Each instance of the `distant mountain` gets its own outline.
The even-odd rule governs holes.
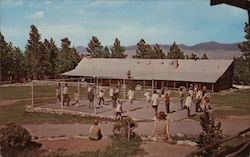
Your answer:
[[[88,51],[86,49],[84,46],[77,46],[75,47],[77,51],[78,52],[81,54],[83,54]]]
[[[183,44],[179,44],[179,47],[183,50],[185,54],[189,54],[194,53],[198,55],[198,56],[202,56],[205,52],[209,58],[218,59],[224,59],[232,58],[236,56],[240,56],[241,54],[241,53],[238,47],[238,43],[226,44],[225,44],[212,41],[210,42],[205,42],[197,44],[192,46],[188,46]],[[128,57],[132,57],[135,53],[136,55],[136,50],[137,46],[135,45],[129,45],[131,46],[126,46],[126,52],[128,55]],[[84,53],[86,52],[86,48],[82,46],[77,46],[76,48],[79,53]],[[169,51],[170,45],[166,45],[168,44],[164,45],[160,45],[165,53],[166,53]],[[111,47],[112,46],[108,46],[109,50]]]

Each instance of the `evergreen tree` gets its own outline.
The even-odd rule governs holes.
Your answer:
[[[71,70],[75,68],[80,61],[81,60],[81,56],[78,54],[76,49],[70,47],[71,42],[67,37],[63,39],[61,39],[61,50],[59,51],[57,65],[57,72],[60,73],[66,72]]]
[[[137,46],[136,55],[133,56],[133,58],[149,59],[153,58],[152,57],[152,53],[153,51],[150,45],[148,43],[147,45],[144,39],[141,39],[140,42],[137,43]]]
[[[24,56],[20,49],[17,47],[13,47],[12,43],[7,43],[4,38],[0,31],[0,56],[1,54],[0,60],[1,66],[0,64],[1,78],[0,80],[18,81],[22,80],[20,79],[26,76],[26,74],[25,61]]]
[[[120,42],[118,38],[116,38],[113,46],[111,49],[111,58],[126,58],[127,56],[125,53],[125,47],[121,46]]]
[[[11,62],[12,62],[10,66],[11,69],[10,72],[11,77],[16,81],[22,81],[19,79],[27,77],[26,76],[26,69],[25,65],[26,65],[25,61],[26,61],[24,56],[22,52],[19,47],[14,47],[11,54]]]
[[[183,52],[178,46],[175,42],[174,42],[171,46],[169,50],[169,52],[167,52],[167,58],[170,59],[184,59],[185,57]]]
[[[88,48],[86,48],[88,53],[88,56],[95,58],[108,58],[107,55],[107,51],[105,52],[102,45],[101,44],[101,43],[97,37],[93,36],[88,45]]]
[[[11,57],[10,58],[10,53],[12,50],[11,44],[10,44],[6,42],[4,37],[1,33],[0,31],[0,69],[1,75],[0,73],[1,80],[5,80],[8,79],[9,75],[8,77],[9,74],[8,74],[10,70],[10,65],[11,65],[10,61]]]
[[[44,69],[44,75],[48,77],[53,78],[57,75],[56,68],[56,64],[59,51],[52,38],[51,37],[50,41],[46,39],[45,39],[43,43],[44,49],[45,55],[44,64],[43,64],[45,68]]]
[[[245,75],[245,73],[248,77],[248,78],[246,81],[244,78],[242,81],[244,80],[244,84],[248,84],[249,86],[250,82],[250,78],[249,80],[250,76],[250,28],[249,23],[247,24],[246,22],[244,30],[246,34],[245,37],[246,41],[243,42],[239,44],[239,47],[242,52],[243,52],[241,60],[242,60],[242,62],[246,64],[246,67],[244,68],[246,71],[241,75]],[[244,70],[243,69],[243,66],[242,69],[238,69],[240,70]]]
[[[201,58],[202,59],[208,59],[207,55],[206,54],[205,52]]]
[[[195,54],[193,53],[189,54],[191,55],[186,54],[185,58],[188,59],[192,59],[196,60],[200,58]]]
[[[153,48],[152,57],[150,58],[155,59],[166,59],[166,55],[163,51],[159,44],[156,44]]]
[[[37,28],[33,25],[31,25],[31,30],[29,34],[30,38],[29,37],[28,44],[26,46],[27,55],[30,65],[33,78],[33,79],[37,79],[39,76],[39,74],[43,68],[41,67],[42,65],[40,64],[42,60],[43,61],[42,51],[42,47],[43,45],[41,41],[40,42],[41,36]]]
[[[103,51],[102,54],[103,52],[102,56],[104,56],[101,58],[110,58],[110,54],[109,50],[107,46],[105,46]]]
[[[199,134],[199,138],[197,142],[199,147],[202,148],[215,143],[223,138],[222,134],[221,123],[216,123],[212,114],[207,111],[205,111],[203,115],[200,116],[200,124],[202,128],[203,131]],[[219,147],[219,146],[215,147],[214,147],[203,152],[202,156],[215,156],[218,151]]]

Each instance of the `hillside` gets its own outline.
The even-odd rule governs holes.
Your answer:
[[[238,43],[227,44],[210,41],[212,42],[207,42],[201,43],[191,46],[185,45],[183,44],[179,44],[179,47],[183,50],[185,54],[189,54],[194,53],[198,55],[198,56],[202,56],[205,52],[209,58],[217,59],[221,59],[226,58],[224,59],[232,58],[236,56],[240,56],[241,54],[241,53],[238,47]],[[128,54],[128,57],[132,57],[136,52],[136,45],[129,45],[131,46],[126,46],[126,54]],[[76,48],[79,53],[86,53],[86,48],[83,46],[77,46]],[[166,54],[170,47],[170,45],[165,44],[167,45],[161,45],[161,46]],[[108,46],[109,48],[111,47],[109,46]]]

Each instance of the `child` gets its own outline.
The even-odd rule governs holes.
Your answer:
[[[99,93],[99,107],[102,101],[104,106],[105,103],[104,96],[104,91],[101,89]]]
[[[94,100],[94,93],[93,88],[88,94],[89,105],[89,109],[93,109],[95,107],[93,106]]]
[[[128,96],[127,94],[129,101],[129,107],[131,111],[132,109],[132,108],[134,97],[134,90],[131,88],[128,92]]]
[[[78,91],[75,91],[74,96],[74,100],[75,102],[74,103],[77,108],[79,105],[79,95]]]
[[[203,99],[204,102],[205,110],[210,109],[211,109],[210,102],[210,95],[207,91],[204,95],[204,99],[203,97],[204,101]]]
[[[164,100],[165,98],[166,112],[166,113],[170,113],[170,97],[167,91],[165,94]]]
[[[156,90],[154,90],[154,95],[153,93],[151,100],[152,98],[152,107],[153,107],[155,111],[155,116],[156,114],[155,119],[156,119],[158,113],[157,110],[158,112],[159,100],[160,99],[159,95],[158,95]]]
[[[184,98],[184,95],[183,88],[180,88],[179,99],[180,99],[181,109],[182,111],[184,108],[183,102]]]
[[[102,137],[102,135],[100,127],[98,125],[98,120],[95,119],[93,123],[94,123],[91,127],[89,131],[89,139],[92,140],[100,140]]]
[[[114,119],[121,119],[122,115],[122,103],[118,98],[117,100],[117,104],[115,112],[116,114],[116,118]]]
[[[149,108],[150,102],[150,98],[151,100],[149,91],[147,91],[144,93],[145,99],[146,97],[146,102],[147,108]]]
[[[192,104],[192,98],[190,93],[188,93],[188,96],[186,98],[185,105],[188,111],[187,114],[188,117],[190,117],[190,111]]]

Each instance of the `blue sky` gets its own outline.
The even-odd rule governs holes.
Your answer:
[[[210,0],[101,0],[97,1],[83,0],[1,0],[0,19],[1,31],[7,41],[11,41],[14,45],[24,49],[29,37],[30,25],[34,24],[38,29],[43,39],[52,37],[60,47],[60,39],[67,37],[71,40],[73,46],[81,45],[86,46],[93,35],[97,36],[104,45],[112,45],[117,36],[121,41],[122,45],[135,45],[141,38],[145,39],[147,43],[153,44],[157,43],[162,44],[172,44],[174,40],[179,44],[193,45],[202,42],[216,41],[223,43],[229,43],[240,42],[244,40],[244,31],[243,33],[244,24],[247,20],[247,12],[238,8],[227,5],[210,6]]]

